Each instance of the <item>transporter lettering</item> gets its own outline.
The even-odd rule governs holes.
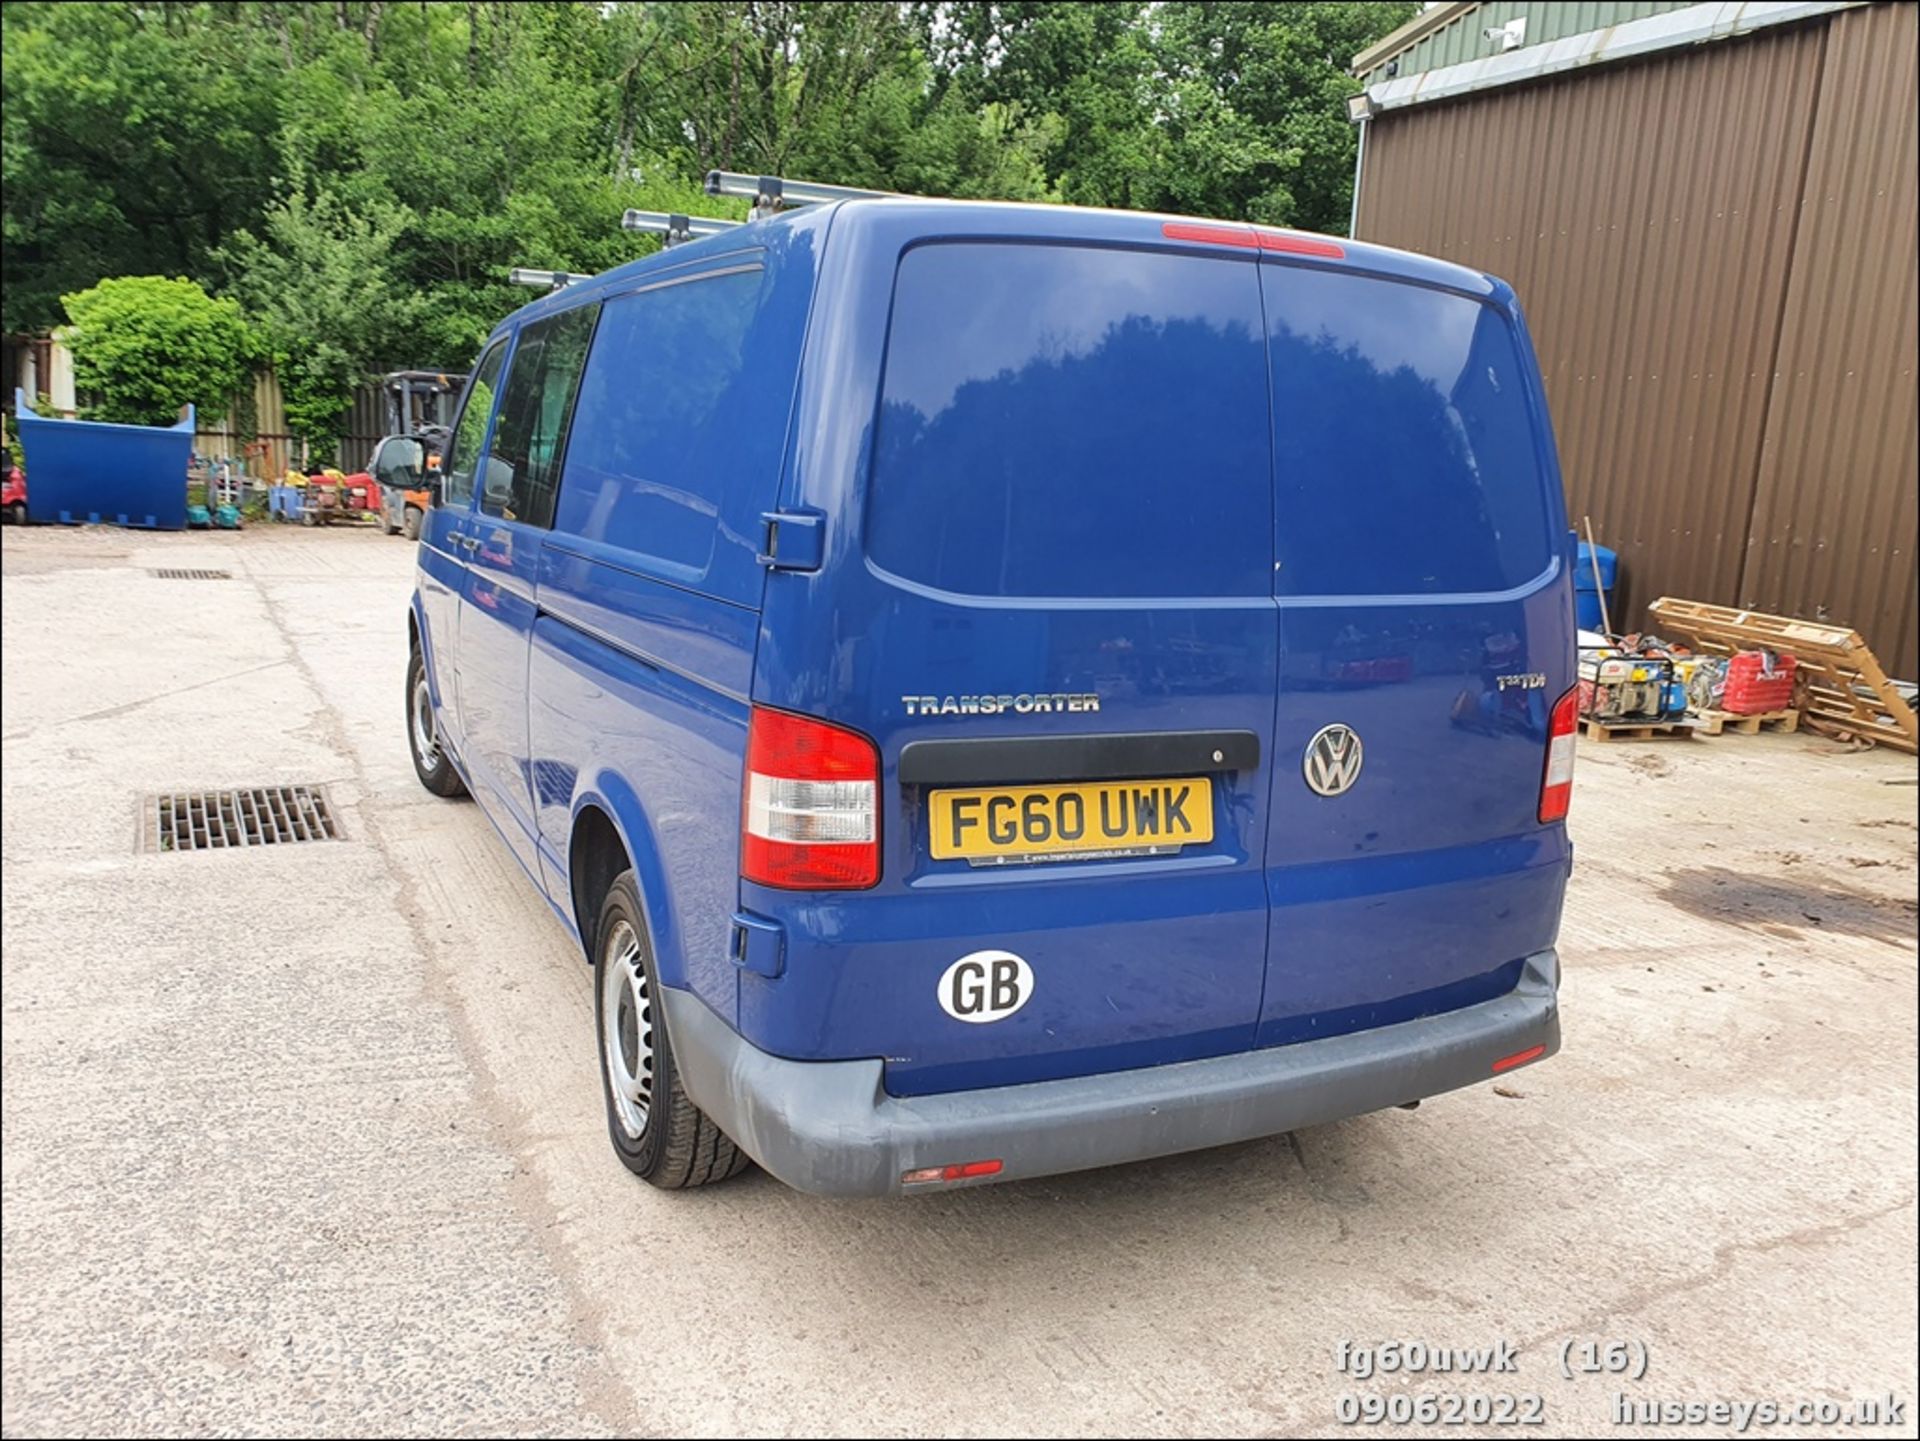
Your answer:
[[[900,697],[908,716],[1073,713],[1092,713],[1100,710],[1100,697],[1094,693],[1023,693],[1017,694],[945,696],[909,695]]]

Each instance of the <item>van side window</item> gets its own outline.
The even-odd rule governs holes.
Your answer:
[[[991,596],[1076,597],[1264,596],[1270,591],[1272,512],[1266,378],[1257,266],[1243,261],[1130,250],[1013,243],[936,243],[909,249],[898,265],[868,504],[866,544],[872,561],[898,576],[953,592]]]
[[[543,528],[552,520],[554,496],[579,384],[599,307],[590,303],[523,326],[513,357],[486,466],[480,501],[486,514]]]
[[[1283,596],[1414,595],[1480,593],[1513,589],[1542,574],[1555,545],[1538,443],[1543,424],[1529,410],[1527,371],[1510,325],[1499,309],[1464,296],[1389,280],[1272,265],[1264,271],[1272,375],[1277,521],[1276,594]]]
[[[771,502],[792,379],[789,367],[782,386],[770,382],[770,366],[751,364],[750,343],[768,291],[763,271],[758,268],[673,282],[606,301],[579,396],[580,425],[568,448],[554,529],[620,547],[656,561],[677,579],[695,583],[707,575],[726,491],[755,487],[764,476],[766,503]],[[782,351],[798,343],[781,336]]]
[[[459,419],[455,428],[444,464],[443,504],[465,506],[471,498],[475,465],[493,406],[497,381],[506,343],[503,338],[488,348],[477,366]]]

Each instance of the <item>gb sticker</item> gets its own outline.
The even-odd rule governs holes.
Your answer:
[[[1001,1020],[1020,1010],[1034,992],[1034,977],[1026,960],[1005,950],[981,950],[963,957],[948,968],[938,984],[938,1000],[947,1014],[960,1021],[976,1025]]]

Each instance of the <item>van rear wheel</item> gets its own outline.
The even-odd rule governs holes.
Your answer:
[[[687,1098],[680,1085],[659,1001],[659,983],[631,868],[612,882],[595,929],[596,1026],[603,1093],[611,1145],[624,1166],[660,1189],[690,1188],[724,1180],[745,1169],[750,1159]]]

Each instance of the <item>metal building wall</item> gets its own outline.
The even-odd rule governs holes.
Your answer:
[[[244,459],[253,475],[277,481],[297,456],[298,442],[286,429],[283,395],[274,372],[269,368],[255,373],[251,382],[254,409],[252,439],[243,438],[240,427],[238,397],[219,420],[201,423],[196,429],[194,452],[209,458]]]
[[[1907,322],[1905,401],[1890,383],[1774,413],[1774,373],[1805,350],[1860,347],[1863,317],[1912,307],[1912,109],[1879,112],[1885,127],[1907,126],[1906,151],[1889,141],[1884,167],[1909,157],[1905,179],[1887,173],[1878,205],[1909,218],[1903,253],[1898,226],[1875,237],[1886,246],[1878,265],[1852,261],[1855,284],[1876,289],[1836,312],[1831,282],[1802,281],[1790,305],[1792,277],[1820,248],[1800,245],[1807,179],[1834,175],[1833,223],[1868,223],[1856,150],[1863,125],[1817,124],[1824,95],[1834,103],[1860,80],[1829,75],[1829,26],[1908,26],[1906,45],[1864,42],[1890,78],[1903,58],[1912,88],[1912,9],[1879,5],[1814,23],[1383,115],[1370,124],[1359,218],[1360,237],[1437,255],[1499,274],[1517,287],[1541,357],[1573,516],[1591,513],[1600,541],[1621,551],[1624,622],[1662,592],[1733,605],[1772,602],[1807,615],[1820,609],[1860,629],[1902,674],[1915,673],[1913,588],[1890,613],[1885,602],[1888,534],[1868,513],[1909,516],[1903,546],[1912,541],[1913,448],[1892,441],[1876,452],[1863,437],[1843,472],[1847,507],[1818,498],[1840,482],[1801,474],[1807,454],[1836,444],[1840,428],[1913,433],[1912,321]],[[1814,564],[1767,566],[1749,555],[1803,556],[1812,526],[1825,532]],[[1883,324],[1881,353],[1899,348],[1898,319]],[[1833,65],[1854,50],[1835,41]],[[1761,507],[1763,456],[1771,478]],[[1788,420],[1813,409],[1821,421]],[[1787,443],[1807,432],[1806,450]]]
[[[1915,470],[1920,461],[1920,292],[1915,281],[1920,251],[1920,8],[1883,4],[1839,14],[1828,23],[1825,60],[1766,430],[1742,593],[1757,607],[1808,616],[1828,614],[1862,631],[1891,668],[1908,679],[1919,673],[1915,541],[1920,519]]]
[[[1498,52],[1484,37],[1485,30],[1525,16],[1527,23],[1526,44],[1532,46],[1637,20],[1691,5],[1697,0],[1492,0],[1472,8],[1389,59],[1398,62],[1396,74],[1405,76],[1489,56]],[[1361,77],[1369,85],[1385,79],[1386,59]]]
[[[385,396],[377,382],[369,382],[356,389],[347,413],[345,428],[336,453],[337,464],[350,473],[364,469],[377,443],[387,432]]]

